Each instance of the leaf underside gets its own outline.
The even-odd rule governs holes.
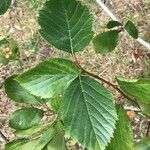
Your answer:
[[[66,92],[64,97],[62,111],[63,111],[62,116],[64,123],[65,130],[67,134],[78,142],[84,147],[86,147],[93,150],[104,150],[110,139],[112,137],[114,128],[115,128],[116,116],[115,106],[114,105],[112,96],[109,93],[103,86],[93,79],[90,78],[85,76],[79,76],[71,83]]]
[[[40,11],[38,21],[41,27],[40,32],[43,38],[45,39],[54,46],[59,49],[73,54],[76,52],[81,51],[88,45],[91,40],[93,36],[92,27],[92,17],[87,7],[82,5],[81,2],[74,0],[50,0],[45,3],[45,4],[42,10]]]
[[[34,68],[24,73],[15,79],[23,86],[23,87],[29,91],[34,95],[38,96],[42,98],[50,98],[54,96],[56,96],[64,92],[72,80],[77,77],[78,73],[78,70],[76,66],[69,60],[58,58],[51,58],[39,64]]]

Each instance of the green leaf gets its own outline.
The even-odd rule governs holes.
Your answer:
[[[148,79],[131,79],[117,78],[117,81],[122,90],[128,94],[130,96],[134,97],[137,102],[140,102],[146,104],[150,104],[150,80]]]
[[[105,53],[113,51],[117,45],[118,41],[118,32],[117,30],[114,30],[110,31],[104,32],[100,34],[95,37],[94,36],[93,43],[94,47],[96,52],[99,53]]]
[[[23,103],[34,104],[38,104],[43,101],[40,100],[40,99],[30,94],[26,89],[21,86],[20,85],[20,84],[13,79],[18,76],[16,75],[14,75],[6,79],[4,84],[5,86],[5,91],[8,97],[12,100],[16,102]]]
[[[86,147],[93,150],[104,150],[106,146],[110,140],[113,135],[114,130],[117,117],[117,116],[113,99],[109,92],[99,83],[97,81],[86,76],[79,76],[71,83],[66,92],[63,101],[62,114],[62,118],[64,123],[64,127],[67,134],[69,136],[79,143],[84,147]]]
[[[36,125],[34,126],[33,126],[30,128],[23,130],[18,130],[14,132],[15,135],[20,138],[25,138],[33,136],[36,134],[36,136],[38,132],[39,134],[48,126],[46,125]]]
[[[4,44],[8,43],[7,38],[8,37],[0,36],[0,46],[2,46]]]
[[[77,75],[78,74],[78,70],[76,66],[69,60],[58,58],[50,58],[50,59],[39,64],[34,68],[24,73],[20,76],[15,79],[24,87],[34,95],[39,96],[42,98],[50,98],[58,95],[64,92],[71,82]]]
[[[136,143],[136,150],[150,150],[150,138],[148,137],[149,138],[145,138],[141,140],[137,145]]]
[[[20,129],[23,130],[21,129],[26,129],[38,124],[41,119],[43,115],[43,111],[39,109],[35,108],[25,108],[18,110],[13,113],[10,117],[9,121],[9,125],[10,127],[18,130]]]
[[[125,26],[125,29],[129,34],[130,35],[135,39],[139,38],[138,37],[139,32],[135,25],[130,21],[128,21]]]
[[[1,0],[0,3],[0,15],[3,15],[8,9],[11,4],[11,0]]]
[[[32,148],[34,148],[34,147],[37,143],[38,139],[33,139],[35,140],[29,140],[31,141],[25,140],[18,140],[12,141],[10,142],[5,145],[5,150],[36,150]],[[42,150],[41,148],[40,150]]]
[[[47,146],[46,149],[47,150],[67,150],[65,143],[63,134],[57,134],[50,142]]]
[[[50,104],[52,109],[56,114],[58,112],[62,104],[62,98],[52,98],[50,101]]]
[[[22,145],[28,141],[26,140],[16,140],[12,141],[8,143],[5,144],[5,150],[23,150],[19,148],[22,146],[20,145]],[[25,150],[25,149],[24,148],[24,150]]]
[[[54,136],[56,131],[55,130],[52,125],[50,128],[49,126],[49,129],[45,131],[43,135],[38,139],[36,143],[30,150],[42,150],[53,137]]]
[[[144,103],[138,102],[139,105],[141,110],[145,115],[150,116],[150,104],[146,104]]]
[[[118,118],[119,120],[117,122],[116,127],[113,138],[111,139],[111,143],[107,146],[106,150],[131,150],[135,149],[133,147],[133,140],[132,129],[126,113],[122,107],[120,106],[118,106],[117,109]]]
[[[33,140],[18,140],[10,142],[5,145],[5,150],[42,150],[52,139],[55,135],[57,131],[58,130],[54,127],[56,126],[49,126],[49,128],[45,131],[43,133],[40,137]]]
[[[122,23],[121,23],[117,21],[109,21],[107,25],[107,28],[110,29],[115,27],[122,26]]]
[[[45,4],[42,10],[40,11],[38,20],[41,27],[40,32],[43,38],[45,39],[54,46],[59,49],[73,54],[76,52],[81,51],[88,45],[91,40],[93,36],[93,32],[91,31],[92,27],[92,17],[87,7],[82,5],[81,2],[74,0],[50,0],[45,3]]]

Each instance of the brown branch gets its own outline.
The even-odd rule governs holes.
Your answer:
[[[138,103],[127,95],[119,88],[115,85],[108,81],[102,78],[97,75],[94,74],[87,71],[83,68],[81,66],[78,61],[76,57],[74,57],[75,61],[76,62],[74,62],[77,67],[81,70],[81,72],[85,73],[101,81],[112,87],[116,90],[125,98],[132,103],[138,107],[139,107]]]

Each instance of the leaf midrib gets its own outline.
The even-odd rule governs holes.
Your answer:
[[[70,26],[69,21],[69,19],[66,8],[65,7],[64,1],[62,1],[62,4],[63,6],[66,19],[68,30],[68,35],[69,33],[68,37],[69,35],[70,46],[72,55],[74,55],[73,49],[73,45],[71,37],[72,37],[71,34]]]
[[[90,121],[93,131],[95,135],[95,137],[97,137],[96,132],[95,134],[95,129],[93,128],[91,120],[89,111],[86,103],[86,99],[84,93],[84,91],[82,83],[81,76],[79,74],[79,80],[81,88],[81,92],[83,96],[85,101],[84,101],[88,115],[88,117]],[[98,143],[99,149],[101,149],[98,141],[97,140],[96,138],[97,143]]]

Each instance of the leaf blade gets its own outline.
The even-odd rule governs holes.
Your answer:
[[[93,41],[94,48],[97,53],[103,53],[101,54],[113,51],[117,45],[118,41],[118,31],[114,30],[110,31],[104,32],[100,34],[95,37],[94,36],[92,43]]]
[[[107,25],[107,28],[110,29],[115,27],[122,26],[122,23],[121,23],[117,21],[109,21]]]
[[[117,78],[117,81],[122,90],[131,96],[135,98],[137,102],[141,102],[146,104],[150,104],[150,80],[148,79],[130,79],[120,78],[121,77]]]
[[[22,108],[24,109],[20,109],[16,111],[10,116],[9,121],[9,125],[10,127],[18,130],[19,129],[21,130],[26,129],[38,124],[41,119],[43,116],[43,111],[39,109],[35,108]]]
[[[76,140],[84,147],[86,147],[90,149],[104,150],[105,147],[109,141],[113,133],[114,127],[115,129],[116,114],[114,105],[113,100],[111,96],[105,88],[96,81],[90,78],[85,76],[80,76],[82,77],[77,77],[70,85],[67,90],[64,97],[63,104],[63,110],[62,117],[64,122],[64,126],[65,130],[69,136]],[[108,116],[103,116],[103,114],[107,114]],[[82,123],[79,123],[79,120],[82,120]],[[109,107],[109,113],[107,110]],[[97,88],[96,91],[93,89]],[[108,119],[106,121],[105,117]],[[97,99],[93,98],[96,97]]]
[[[137,143],[135,147],[136,147],[136,150],[149,150],[150,148],[150,138],[144,138],[138,143]]]
[[[133,139],[132,130],[130,125],[129,120],[126,113],[122,107],[121,106],[117,106],[117,112],[119,121],[118,119],[117,121],[116,128],[114,132],[114,136],[111,140],[111,143],[107,146],[106,150],[116,150],[116,147],[119,150],[131,150],[135,149],[133,147]]]
[[[47,2],[46,2],[43,8],[40,12],[38,21],[41,27],[40,32],[43,37],[44,38],[50,43],[54,46],[59,49],[73,54],[76,52],[81,51],[88,45],[91,40],[93,36],[93,32],[91,31],[92,25],[92,18],[87,8],[87,7],[82,5],[81,2],[74,0],[68,0],[70,1],[64,0],[51,0]]]
[[[18,75],[14,75],[6,79],[4,84],[5,88],[5,91],[8,97],[12,100],[19,103],[37,104],[38,104],[43,101],[40,100],[40,99],[32,95],[25,89],[22,86],[21,87],[19,83],[14,80],[17,76]]]
[[[58,134],[53,137],[53,138],[48,144],[46,148],[46,150],[67,150],[65,143],[63,134]]]
[[[125,29],[129,34],[131,36],[135,39],[139,38],[138,37],[139,32],[135,25],[129,20],[126,24],[125,27]]]
[[[39,64],[34,68],[24,73],[15,79],[22,85],[20,86],[22,86],[32,93],[32,94],[42,98],[51,98],[55,96],[57,96],[66,90],[66,89],[70,83],[78,74],[78,70],[76,66],[69,60],[58,58],[51,58]]]
[[[0,3],[0,15],[3,15],[8,9],[11,4],[11,0],[2,0]]]

